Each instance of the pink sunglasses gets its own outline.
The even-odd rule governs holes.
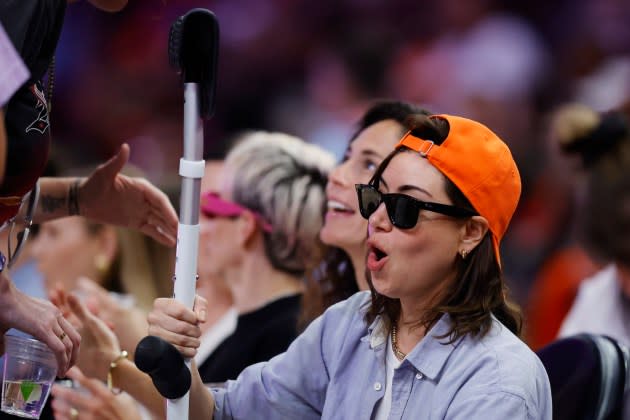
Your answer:
[[[234,217],[239,216],[244,212],[249,212],[253,214],[258,221],[265,232],[271,233],[273,229],[270,223],[268,223],[260,213],[251,210],[234,202],[222,198],[215,192],[207,192],[202,195],[201,210],[204,214],[210,217]]]

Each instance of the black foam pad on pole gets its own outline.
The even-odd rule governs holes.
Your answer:
[[[162,396],[168,399],[175,399],[180,398],[186,394],[190,388],[191,384],[191,372],[185,364],[184,359],[180,352],[172,345],[166,341],[156,336],[147,336],[140,341],[137,346],[135,352],[135,363],[138,368],[150,376],[156,388]]]
[[[169,61],[174,68],[181,73],[184,83],[198,83],[200,88],[200,117],[209,118],[214,114],[219,42],[219,26],[215,15],[207,9],[196,8],[177,19],[171,26],[168,45]]]

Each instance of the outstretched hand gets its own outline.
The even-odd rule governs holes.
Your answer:
[[[206,321],[207,301],[196,294],[194,306],[194,311],[189,309],[183,303],[171,298],[159,298],[154,301],[154,308],[149,314],[148,318],[149,326],[149,334],[159,337],[167,341],[176,347],[184,357],[189,358],[194,357],[200,344],[201,330],[199,324]]]
[[[167,196],[155,186],[144,178],[130,177],[119,173],[128,160],[130,151],[128,144],[123,144],[117,154],[106,162],[98,166],[92,174],[82,182],[79,188],[79,207],[81,215],[100,222],[113,224],[137,229],[164,244],[172,246],[176,243],[178,220],[177,215]]]

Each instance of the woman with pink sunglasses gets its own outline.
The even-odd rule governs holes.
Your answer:
[[[245,367],[258,362],[265,361],[286,350],[296,336],[305,273],[320,261],[323,246],[317,238],[322,225],[322,209],[324,205],[327,174],[333,165],[333,157],[322,149],[293,137],[278,133],[254,132],[244,136],[226,158],[222,171],[218,190],[204,193],[201,202],[201,231],[200,246],[204,248],[204,255],[212,259],[213,274],[224,279],[231,290],[235,307],[239,314],[234,333],[219,345],[198,369],[204,382],[221,382],[236,378]],[[180,309],[172,299],[157,299],[149,319],[152,325],[149,332],[152,336],[165,334],[158,321]],[[187,342],[172,342],[188,357],[193,356]]]

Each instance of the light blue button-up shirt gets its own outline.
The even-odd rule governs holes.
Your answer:
[[[215,419],[285,419],[300,420],[319,419],[370,420],[385,391],[386,382],[385,361],[388,335],[382,319],[378,317],[371,325],[367,326],[363,316],[370,304],[370,292],[360,292],[349,299],[330,308],[294,341],[286,353],[279,355],[267,362],[254,365],[243,371],[236,381],[229,381],[226,388],[213,390],[215,401]],[[482,419],[513,420],[518,419],[547,420],[552,418],[550,385],[543,365],[534,353],[504,326],[495,320],[489,334],[481,339],[467,337],[447,346],[434,337],[449,331],[450,317],[445,314],[408,355],[394,373],[390,419],[460,419],[465,420]]]

